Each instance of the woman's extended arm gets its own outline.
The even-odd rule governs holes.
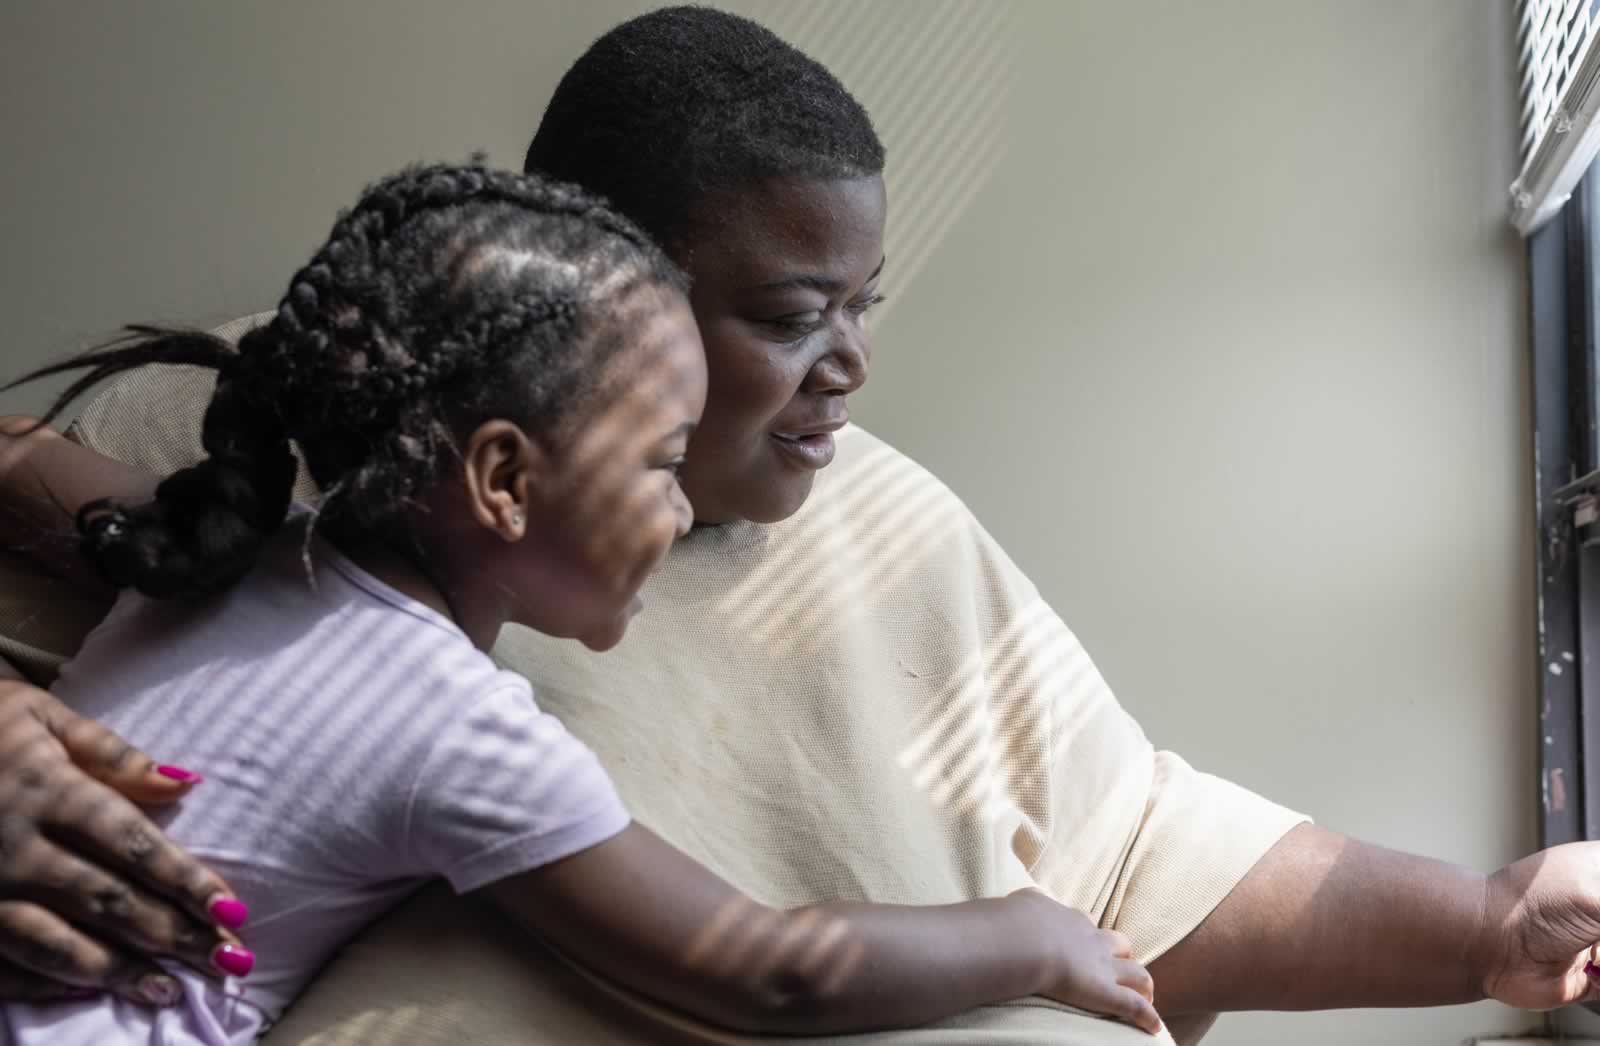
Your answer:
[[[150,499],[158,481],[156,476],[86,449],[26,416],[0,416],[0,546],[26,556],[32,563],[71,583],[91,591],[104,591],[102,582],[78,551],[74,518],[83,504],[106,497],[139,501]]]
[[[1600,843],[1578,843],[1543,851],[1485,877],[1441,862],[1375,847],[1314,826],[1301,826],[1284,837],[1193,932],[1150,967],[1161,988],[1161,1010],[1165,1015],[1256,1009],[1290,1010],[1453,1004],[1491,997],[1518,1008],[1543,1010],[1596,996],[1584,968],[1600,935]]]
[[[1036,993],[1126,1020],[1152,1033],[1159,1028],[1147,972],[1131,960],[1130,942],[1032,890],[997,899],[934,907],[826,903],[785,911],[758,904],[636,823],[605,843],[487,888],[488,895],[535,932],[585,965],[634,989],[728,1028],[771,1034],[817,1034],[916,1025],[979,1006]]]

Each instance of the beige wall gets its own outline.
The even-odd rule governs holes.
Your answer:
[[[858,418],[932,467],[968,500],[1074,627],[1155,740],[1345,831],[1488,869],[1534,845],[1530,477],[1521,254],[1502,217],[1514,142],[1510,15],[1492,0],[1146,3],[742,3],[835,67],[875,113],[891,149],[891,298]],[[412,158],[457,158],[479,145],[514,166],[553,81],[588,38],[642,4],[493,3],[33,3],[0,6],[0,154],[1,302],[11,325],[5,364],[12,371],[131,318],[212,320],[266,306],[363,180]],[[1210,1040],[1225,1046],[1420,1046],[1523,1025],[1524,1017],[1487,1005],[1448,1011],[1228,1018]]]

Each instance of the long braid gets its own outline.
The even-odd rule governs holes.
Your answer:
[[[286,517],[295,471],[290,440],[297,442],[325,496],[318,515],[339,535],[356,539],[385,531],[435,478],[454,445],[454,425],[507,415],[537,426],[554,423],[597,369],[611,340],[584,337],[596,307],[643,281],[683,290],[684,277],[635,226],[580,189],[530,176],[471,167],[432,166],[412,169],[375,184],[336,222],[325,245],[294,276],[272,322],[242,337],[236,353],[208,334],[132,327],[128,338],[20,380],[76,369],[88,370],[53,407],[46,421],[96,382],[145,363],[186,363],[220,371],[201,435],[207,459],[162,481],[154,501],[138,507],[96,502],[79,515],[85,548],[109,580],[157,596],[209,591],[239,579]]]
[[[151,596],[164,597],[212,590],[236,582],[254,564],[264,540],[279,529],[288,512],[297,466],[288,435],[273,404],[248,395],[231,373],[237,357],[224,343],[217,343],[223,353],[218,384],[202,424],[202,442],[207,458],[162,480],[151,503],[124,507],[104,500],[86,505],[77,518],[84,549],[107,580],[117,587],[135,587]],[[165,339],[159,337],[145,345],[157,350]]]
[[[287,436],[271,405],[243,398],[230,376],[238,357],[224,341],[200,332],[131,325],[123,338],[100,350],[38,370],[5,388],[43,376],[87,367],[90,371],[61,393],[39,424],[46,424],[91,386],[122,371],[153,362],[203,366],[220,371],[218,387],[203,421],[202,444],[209,457],[166,478],[157,488],[155,500],[140,506],[121,506],[102,500],[85,505],[77,520],[84,550],[108,582],[118,587],[133,586],[155,597],[211,589],[236,581],[254,561],[262,540],[280,526],[287,512],[297,466]]]

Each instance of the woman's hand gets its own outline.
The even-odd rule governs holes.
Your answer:
[[[147,956],[168,954],[214,975],[213,950],[237,940],[226,930],[243,922],[244,909],[220,878],[168,840],[135,804],[166,804],[183,797],[200,779],[175,767],[161,767],[108,730],[72,712],[51,695],[17,679],[0,679],[0,1000],[37,1000],[81,996],[105,989],[142,1004],[169,1005],[179,1000],[179,986]]]
[[[1543,1010],[1600,997],[1595,977],[1587,973],[1600,941],[1600,842],[1572,843],[1543,851],[1510,865],[1490,877],[1485,895],[1484,918],[1474,951],[1475,982],[1485,995],[1520,1009]]]

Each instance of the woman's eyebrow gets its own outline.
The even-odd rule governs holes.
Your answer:
[[[848,288],[848,281],[816,274],[793,274],[774,280],[755,285],[755,290],[812,289],[830,295],[838,293]],[[886,256],[883,256],[867,281],[869,283],[880,276],[886,263]]]
[[[846,285],[844,281],[815,274],[796,274],[755,285],[755,290],[812,289],[831,295],[845,289]]]

